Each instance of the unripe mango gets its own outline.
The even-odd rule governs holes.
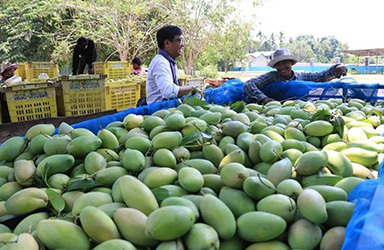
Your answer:
[[[348,148],[340,152],[347,156],[350,160],[352,162],[358,163],[367,167],[369,167],[375,164],[378,160],[378,156],[377,152],[370,151],[365,149],[355,147],[349,148]]]
[[[123,121],[125,124],[126,129],[130,130],[130,129],[138,127],[141,125],[144,119],[142,115],[130,114],[128,114],[124,119]]]
[[[17,137],[17,136],[9,139],[4,142],[0,147],[0,161],[13,161],[23,152],[26,147],[27,146],[26,141],[23,137]]]
[[[102,145],[102,141],[99,137],[92,135],[87,135],[85,136],[81,136],[77,137],[70,142],[67,146],[67,152],[72,155],[76,158],[83,158],[89,153],[98,149]]]
[[[10,197],[8,199],[5,204],[5,207],[10,214],[16,215],[20,215],[28,213],[40,208],[46,207],[48,203],[48,198],[47,194],[43,191],[37,188],[27,188],[17,192]]]
[[[247,195],[253,199],[258,200],[259,200],[265,197],[274,193],[275,193],[275,187],[272,182],[265,178],[260,176],[251,176],[253,177],[249,177],[244,181],[243,185],[243,189]]]
[[[112,186],[116,180],[120,177],[128,174],[128,172],[125,168],[121,167],[108,167],[108,168],[101,170],[96,173],[95,180],[97,184],[100,184],[104,186],[112,187]]]
[[[206,223],[214,228],[222,239],[229,239],[233,237],[236,232],[236,222],[233,214],[230,209],[226,206],[224,202],[210,194],[206,194],[202,199],[200,205],[201,214],[203,218]]]
[[[183,206],[165,206],[167,207],[162,207],[156,210],[149,215],[147,220],[145,224],[145,233],[149,236],[155,239],[164,241],[176,239],[186,234],[192,227],[195,221],[195,216],[194,212],[190,208]]]
[[[219,199],[225,203],[232,212],[236,218],[240,217],[241,215],[246,213],[248,212],[255,211],[255,205],[252,199],[251,199],[242,191],[234,189],[228,187],[224,187],[220,190]]]
[[[320,249],[322,250],[333,249],[341,249],[343,245],[345,238],[345,233],[346,231],[345,227],[333,227],[326,232],[322,238],[320,245]]]
[[[63,173],[70,169],[74,165],[75,161],[74,157],[72,155],[64,154],[62,155],[58,154],[60,155],[55,155],[49,156],[41,161],[38,165],[36,170],[36,174],[41,177],[46,173],[48,177],[54,174],[59,173]]]
[[[158,208],[159,206],[155,197],[150,189],[143,183],[134,177],[127,175],[120,178],[120,188],[121,188],[124,201],[128,207],[137,209],[147,215],[148,215]]]
[[[97,138],[98,137],[101,139],[102,143],[101,147],[106,148],[113,150],[115,150],[119,147],[119,143],[118,139],[113,133],[108,130],[104,129],[100,129],[97,134]]]
[[[185,198],[179,197],[168,197],[161,202],[161,207],[168,206],[175,206],[173,205],[185,206],[191,208],[195,214],[196,221],[199,218],[200,214],[198,209],[195,204],[191,201]]]
[[[313,189],[320,193],[326,202],[334,201],[338,200],[342,201],[346,201],[348,200],[348,196],[346,192],[342,189],[341,188],[327,185],[314,185],[307,188],[312,189]]]
[[[73,207],[73,205],[78,198],[84,194],[83,192],[79,191],[69,191],[71,192],[66,192],[62,194],[62,198],[64,199],[65,203],[65,207],[64,211],[67,212],[68,212],[72,211]]]
[[[185,242],[187,249],[192,250],[211,249],[211,248],[215,249],[219,249],[220,243],[218,235],[216,231],[210,226],[206,224],[201,223],[197,223],[192,226],[192,227],[188,233],[185,237]]]
[[[204,179],[202,175],[198,170],[193,168],[187,167],[188,168],[183,168],[179,171],[178,175],[178,179],[179,183],[183,188],[189,192],[198,192],[202,188],[204,183]]]
[[[290,249],[287,245],[282,242],[277,240],[273,240],[273,241],[257,243],[255,243],[247,247],[245,250],[290,250]]]
[[[14,172],[15,178],[18,183],[23,186],[30,186],[32,185],[34,181],[34,177],[36,170],[36,168],[34,162],[30,160],[19,160],[14,163]]]
[[[239,163],[234,162],[226,164],[221,170],[221,174],[220,175],[223,182],[226,186],[233,188],[237,188],[237,189],[241,188],[245,179],[249,177],[249,173],[247,169],[241,164]]]
[[[64,190],[64,189],[67,185],[68,180],[70,179],[67,175],[59,173],[53,175],[48,178],[48,183],[50,187],[56,189],[60,190]]]
[[[326,121],[318,120],[311,122],[304,127],[304,132],[306,135],[313,136],[322,137],[332,133],[333,131],[333,125],[330,123]]]
[[[238,234],[241,238],[247,241],[252,242],[259,242],[268,241],[273,239],[277,237],[284,232],[286,228],[286,224],[285,220],[278,216],[270,213],[262,212],[256,211],[258,212],[251,212],[244,214],[238,218],[237,222]]]
[[[28,147],[28,151],[35,155],[40,154],[44,152],[44,146],[46,142],[50,139],[50,137],[46,135],[41,134],[36,136],[29,142]]]
[[[37,234],[40,241],[47,247],[51,249],[66,249],[89,250],[90,248],[90,243],[88,237],[84,232],[82,228],[73,223],[62,220],[56,219],[54,220],[43,220],[38,224],[37,229]]]
[[[303,175],[310,175],[318,173],[322,167],[326,166],[328,162],[328,158],[326,153],[322,151],[311,151],[305,153],[301,156],[298,159],[295,164],[295,170],[298,174]]]
[[[120,234],[116,226],[110,217],[102,211],[96,207],[88,206],[83,209],[80,214],[80,218],[81,224],[83,229],[90,238],[97,243],[105,242],[105,241],[113,239],[117,239],[121,238]]]
[[[283,149],[280,143],[276,141],[272,140],[263,144],[263,145],[260,150],[260,157],[263,161],[272,163],[276,161],[282,153]]]
[[[296,214],[296,202],[291,198],[285,195],[279,194],[275,194],[266,197],[261,200],[257,203],[257,211],[261,211],[277,215],[283,218],[287,223],[291,222],[294,218]]]
[[[316,191],[312,189],[304,189],[299,196],[297,202],[297,206],[300,212],[305,218],[314,223],[320,224],[326,222],[328,218],[328,215],[326,209],[326,204],[324,199],[321,195],[321,194]]]
[[[133,137],[126,140],[125,144],[125,148],[128,149],[135,149],[139,151],[144,155],[146,155],[150,148],[151,148],[152,144],[150,140],[146,138],[140,137]]]
[[[90,175],[95,173],[106,168],[107,167],[107,163],[104,157],[98,153],[96,152],[91,152],[85,157],[84,162],[84,166],[87,173],[87,174],[91,174]]]
[[[55,130],[55,126],[52,124],[36,124],[28,129],[26,133],[26,137],[28,141],[30,141],[36,136],[42,134],[49,135],[49,136],[53,134]]]
[[[152,142],[153,147],[156,149],[164,148],[168,149],[171,149],[177,146],[179,146],[182,140],[182,134],[179,132],[162,132],[153,137]]]
[[[75,201],[73,205],[72,213],[75,215],[79,215],[80,213],[85,207],[90,206],[96,207],[100,206],[104,204],[111,203],[112,201],[111,195],[108,194],[103,192],[90,192],[82,195],[78,197]]]
[[[71,140],[71,138],[67,135],[62,135],[64,136],[53,137],[46,141],[43,148],[45,154],[50,155],[59,154],[63,154],[67,153],[67,147]]]
[[[293,179],[286,179],[279,183],[276,189],[279,193],[284,194],[296,200],[302,191],[303,190],[299,182]]]
[[[203,146],[202,150],[204,158],[210,161],[218,168],[221,161],[224,157],[224,153],[223,152],[218,146],[214,144],[209,144],[211,145]]]
[[[289,179],[292,175],[292,165],[291,161],[287,158],[285,158],[281,160],[274,163],[268,171],[267,175],[267,179],[269,180],[276,186],[281,182],[284,180]]]
[[[16,234],[29,233],[34,231],[41,220],[47,219],[49,218],[49,214],[46,212],[42,212],[38,213],[35,213],[30,215],[25,218],[20,222],[18,224],[14,230],[13,232]]]
[[[117,249],[132,250],[136,250],[136,247],[133,245],[128,241],[123,240],[119,239],[113,239],[104,242],[96,246],[93,250],[104,250]]]
[[[156,166],[164,167],[175,168],[177,163],[176,159],[172,152],[169,149],[163,148],[159,149],[154,153],[154,154],[152,159]]]
[[[355,204],[351,202],[343,201],[332,201],[326,203],[326,207],[328,215],[328,218],[325,224],[326,226],[330,227],[341,226],[346,227],[350,220],[352,216],[355,206]]]
[[[315,249],[321,241],[322,236],[322,232],[319,226],[305,219],[299,219],[291,225],[288,231],[288,243],[292,249]]]
[[[140,151],[133,149],[126,149],[124,152],[122,159],[123,165],[128,171],[133,172],[140,172],[145,166],[145,157]]]

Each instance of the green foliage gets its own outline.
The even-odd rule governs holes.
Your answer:
[[[218,78],[219,76],[217,68],[217,65],[208,65],[200,69],[199,76],[203,77],[212,78]]]

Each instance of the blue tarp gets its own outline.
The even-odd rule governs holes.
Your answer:
[[[384,215],[383,211],[384,193],[384,173],[383,169],[384,165],[384,161],[380,163],[379,173],[380,179],[376,180],[369,180],[362,182],[354,189],[353,189],[349,195],[349,201],[356,204],[352,217],[346,229],[346,235],[344,244],[342,250],[349,250],[354,249],[359,250],[368,249],[375,250],[384,249],[384,237],[382,237],[384,229]]]
[[[378,94],[379,90],[383,91],[384,95],[384,85],[380,85],[379,83],[370,83],[368,84],[358,83],[348,76],[339,81],[331,82],[292,81],[288,82],[278,82],[270,83],[261,90],[269,97],[280,101],[287,100],[299,100],[318,99],[341,98],[358,98],[375,104],[378,100],[384,100],[384,96]],[[221,86],[217,88],[205,90],[205,97],[208,103],[225,104],[230,104],[240,100],[244,100],[247,101],[243,88],[243,82],[234,78],[233,80],[226,82]]]

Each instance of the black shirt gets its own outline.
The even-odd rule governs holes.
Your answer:
[[[97,57],[97,52],[95,46],[94,41],[90,39],[87,39],[88,43],[88,47],[84,50],[81,49],[80,46],[76,45],[74,49],[73,58],[73,75],[82,74],[84,69],[85,68],[79,69],[79,65],[80,57],[84,57],[85,64],[83,67],[87,64],[89,69],[92,69],[93,67],[92,63],[96,61]]]

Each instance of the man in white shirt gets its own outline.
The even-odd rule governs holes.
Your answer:
[[[159,53],[152,60],[149,66],[146,84],[146,100],[147,104],[180,97],[195,89],[195,86],[178,86],[177,68],[176,59],[178,57],[183,53],[184,43],[181,29],[176,26],[168,25],[161,28],[156,34],[159,49]]]

